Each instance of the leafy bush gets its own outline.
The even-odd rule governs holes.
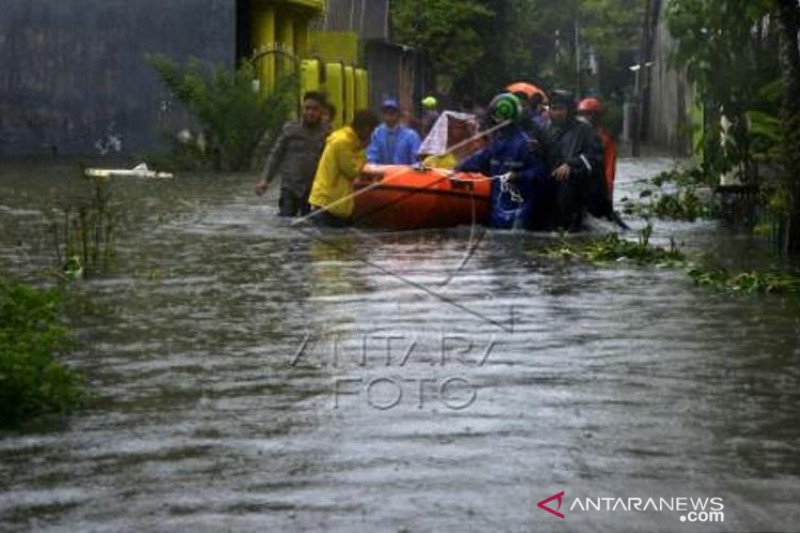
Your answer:
[[[0,427],[13,427],[37,415],[47,413],[66,413],[80,406],[83,401],[83,381],[80,375],[68,369],[55,359],[55,355],[70,349],[74,345],[67,328],[58,321],[63,298],[57,290],[40,290],[26,284],[0,277]]]
[[[233,71],[221,66],[207,68],[198,59],[190,59],[183,68],[164,55],[150,55],[147,59],[172,93],[197,119],[204,131],[207,148],[188,154],[203,160],[204,166],[218,166],[228,170],[245,170],[249,168],[253,151],[265,134],[274,139],[283,124],[296,106],[296,81],[294,75],[279,79],[274,90],[267,97],[253,90],[253,80],[257,78],[254,67],[248,62],[243,62],[237,70]],[[180,159],[187,156],[185,150],[177,154]],[[181,149],[174,145],[175,150]]]
[[[699,187],[710,186],[713,182],[712,178],[700,168],[694,168],[687,170],[674,170],[662,172],[649,181],[659,189],[654,195],[650,190],[642,195],[650,198],[646,203],[626,202],[623,209],[626,214],[641,216],[645,218],[653,216],[661,219],[683,220],[692,222],[700,218],[716,218],[720,216],[720,207],[718,202],[711,200],[702,200],[697,193]],[[667,184],[673,184],[676,192],[665,192],[662,187]]]

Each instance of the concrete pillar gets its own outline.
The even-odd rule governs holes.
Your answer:
[[[275,54],[265,52],[273,52],[276,45],[276,20],[274,8],[267,5],[255,4],[252,19],[252,44],[257,57],[256,68],[260,81],[262,94],[267,94],[274,88],[275,76]]]
[[[294,24],[294,41],[295,39],[294,48],[296,57],[301,59],[307,57],[310,49],[310,40],[309,21],[305,19],[297,19]]]
[[[292,73],[295,67],[293,58],[295,53],[295,32],[294,19],[289,13],[281,17],[281,37],[280,39],[283,51],[291,55],[290,56],[280,55],[281,67],[281,75]]]

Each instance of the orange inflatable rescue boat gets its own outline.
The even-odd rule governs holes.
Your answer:
[[[490,200],[490,182],[483,174],[471,173],[457,173],[450,179],[450,170],[414,167],[403,165],[365,165],[360,178],[354,183],[355,205],[353,224],[360,226],[401,230],[448,227],[473,223],[487,224],[489,218]]]

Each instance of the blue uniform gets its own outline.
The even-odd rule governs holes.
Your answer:
[[[513,201],[510,192],[502,192],[502,185],[497,179],[491,183],[491,203],[490,226],[496,228],[518,228],[533,229],[539,226],[537,220],[545,213],[548,182],[546,163],[530,147],[530,139],[519,126],[513,125],[501,130],[488,146],[463,161],[456,167],[456,171],[479,172],[488,176],[498,176],[512,171],[518,176],[512,186],[519,192],[523,200],[520,204]]]
[[[367,162],[375,164],[400,164],[409,165],[416,162],[417,154],[421,141],[419,136],[413,129],[403,126],[398,126],[391,130],[386,124],[382,124],[372,132],[370,143],[366,152]]]

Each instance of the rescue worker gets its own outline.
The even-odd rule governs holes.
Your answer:
[[[395,164],[410,165],[416,162],[416,156],[421,141],[419,136],[415,130],[400,123],[401,115],[399,105],[395,99],[386,99],[381,108],[383,122],[373,133],[366,153],[367,161],[374,164]]]
[[[261,174],[261,179],[256,186],[256,192],[259,196],[264,194],[272,181],[279,179],[281,183],[279,202],[279,216],[289,217],[306,214],[308,210],[308,197],[322,149],[329,130],[322,120],[322,113],[326,98],[320,93],[311,91],[304,94],[303,101],[303,112],[301,121],[291,121],[286,123],[271,149]]]
[[[314,179],[309,201],[311,205],[311,220],[318,224],[339,227],[349,225],[354,210],[353,183],[359,175],[365,160],[364,149],[378,123],[377,117],[368,110],[356,111],[351,124],[335,131],[328,137]]]
[[[594,127],[596,132],[602,143],[603,147],[603,161],[604,179],[609,201],[613,202],[613,193],[616,169],[617,151],[615,141],[609,130],[604,127],[601,119],[603,112],[603,107],[601,103],[598,99],[590,97],[582,100],[578,106],[578,114]]]
[[[602,146],[592,126],[577,119],[575,98],[568,91],[555,91],[551,94],[549,115],[551,122],[548,134],[548,149],[553,187],[555,187],[553,222],[554,227],[570,231],[580,231],[583,227],[583,218],[588,206],[600,198],[606,198],[604,182],[602,176]]]
[[[488,145],[456,166],[456,172],[479,172],[485,175],[494,177],[505,175],[504,179],[492,180],[490,196],[491,205],[490,226],[496,228],[509,228],[538,229],[545,221],[542,217],[547,199],[547,180],[546,163],[529,149],[530,139],[519,125],[523,114],[522,105],[517,97],[510,93],[503,93],[495,97],[490,104],[488,112],[493,124],[498,125],[508,121],[509,123],[494,134]]]
[[[522,91],[512,93],[519,98],[523,109],[523,114],[520,125],[530,139],[530,147],[541,160],[548,161],[548,156],[547,124],[541,118],[541,105],[543,101],[543,97],[541,92],[536,92],[530,95]]]

